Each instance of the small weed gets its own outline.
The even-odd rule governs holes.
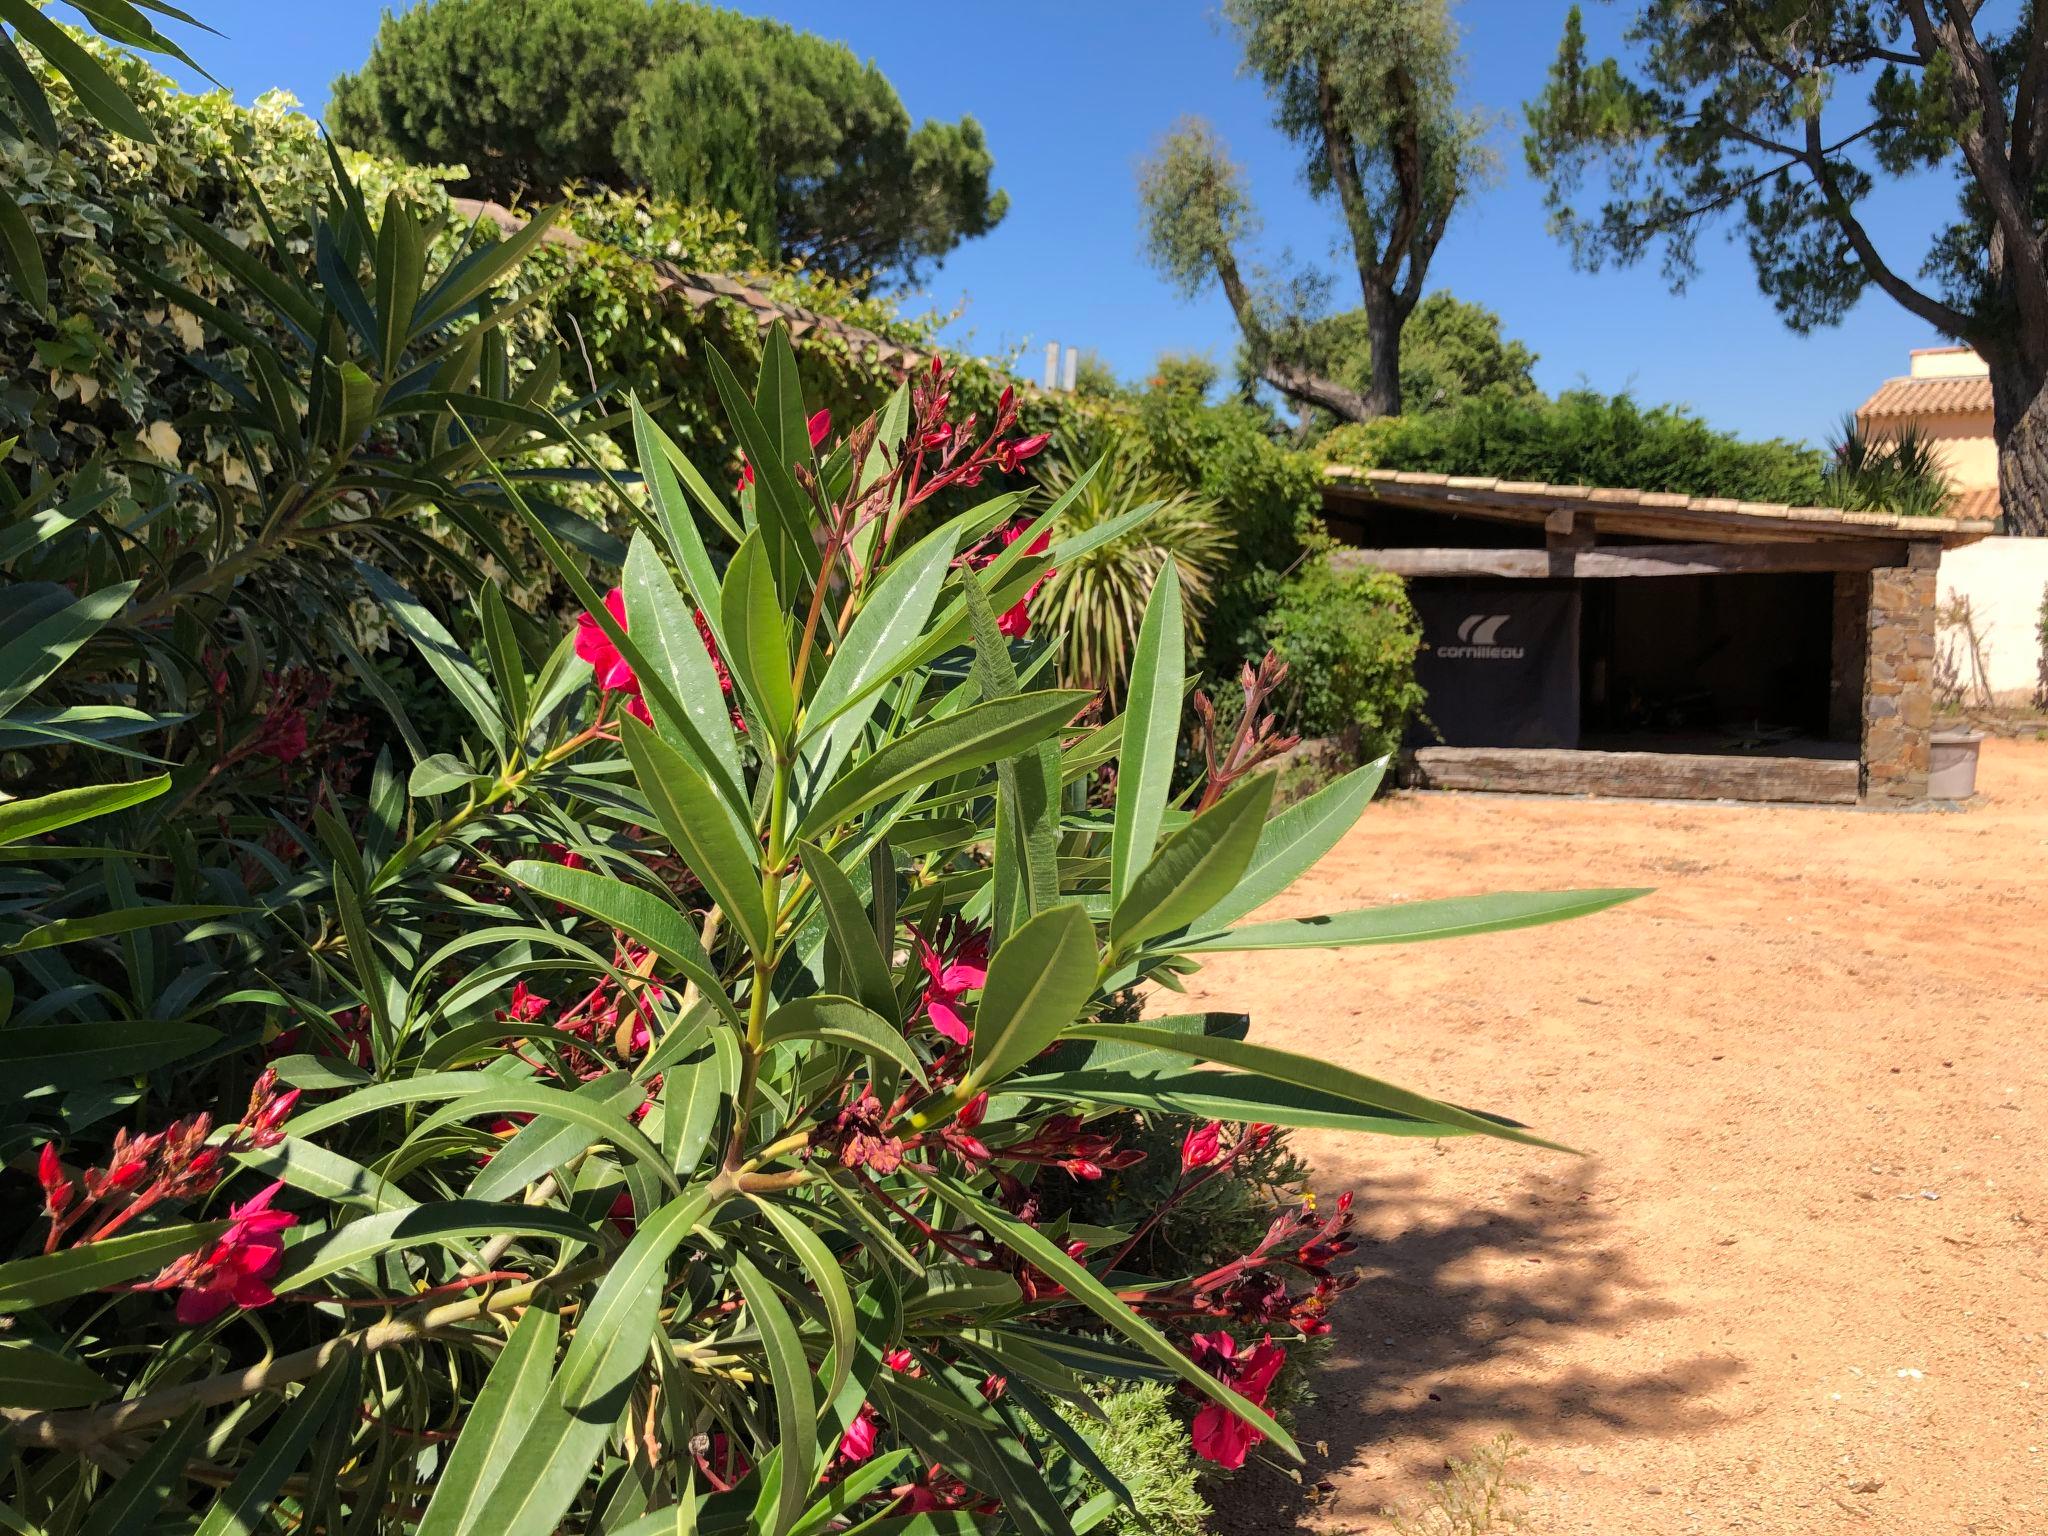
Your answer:
[[[1467,1458],[1450,1458],[1447,1476],[1430,1484],[1427,1498],[1410,1509],[1387,1512],[1396,1536],[1490,1536],[1524,1529],[1527,1513],[1520,1503],[1530,1486],[1513,1478],[1514,1465],[1526,1452],[1510,1433],[1505,1432]]]

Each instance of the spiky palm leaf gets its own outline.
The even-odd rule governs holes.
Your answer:
[[[1234,544],[1230,532],[1214,519],[1215,502],[1178,489],[1149,467],[1140,447],[1126,439],[1107,444],[1100,469],[1063,515],[1053,537],[1056,544],[1142,504],[1160,503],[1158,513],[1131,532],[1061,565],[1034,606],[1034,621],[1056,636],[1063,678],[1072,685],[1101,689],[1113,703],[1123,698],[1132,654],[1150,596],[1167,559],[1176,561],[1181,582],[1189,650],[1199,643],[1201,623]],[[1054,459],[1042,474],[1047,487],[1058,495],[1071,487],[1094,456]]]

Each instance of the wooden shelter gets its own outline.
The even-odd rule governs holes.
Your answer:
[[[1407,782],[1430,787],[1845,803],[1925,800],[1936,661],[1936,578],[1942,551],[1991,534],[1990,521],[1919,518],[1618,489],[1341,467],[1326,470],[1325,518],[1346,546],[1332,560],[1383,568],[1407,578],[1426,632],[1418,672],[1431,697],[1403,765]]]

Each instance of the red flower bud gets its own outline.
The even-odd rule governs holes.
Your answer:
[[[962,1128],[969,1129],[977,1127],[985,1117],[989,1096],[986,1090],[978,1093],[966,1103],[958,1113],[957,1122]]]
[[[829,409],[821,409],[809,418],[807,428],[810,444],[814,450],[818,448],[830,431],[831,415]]]
[[[53,1217],[59,1215],[72,1201],[75,1191],[72,1181],[64,1174],[61,1163],[53,1143],[46,1143],[40,1153],[38,1163],[38,1176],[44,1195],[46,1212]]]
[[[1212,1121],[1204,1125],[1193,1128],[1185,1135],[1181,1156],[1182,1170],[1185,1173],[1214,1162],[1220,1149],[1221,1122]]]

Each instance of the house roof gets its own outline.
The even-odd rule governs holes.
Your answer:
[[[778,320],[785,324],[793,340],[824,334],[835,336],[879,366],[890,367],[901,373],[929,363],[932,353],[890,340],[874,332],[772,297],[760,288],[725,275],[691,272],[663,259],[650,259],[646,263],[654,272],[658,289],[700,310],[722,302],[753,309],[759,329],[766,331]],[[527,216],[495,202],[459,197],[450,199],[452,206],[467,219],[487,219],[509,234],[524,226]],[[558,224],[547,229],[543,242],[574,248],[592,243]]]
[[[1952,377],[1898,377],[1887,380],[1856,410],[1859,418],[1886,419],[1951,414],[1987,413],[1992,410],[1992,386],[1988,375],[1968,375]]]
[[[1516,522],[1543,521],[1560,513],[1584,513],[1606,531],[1736,542],[1858,538],[1937,540],[1947,547],[1969,543],[1994,533],[1995,523],[1983,518],[1919,517],[1645,491],[1330,465],[1324,470],[1327,494]]]

